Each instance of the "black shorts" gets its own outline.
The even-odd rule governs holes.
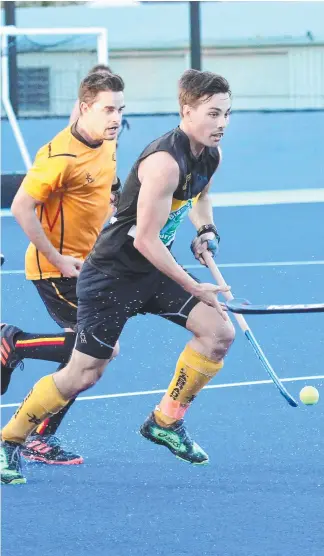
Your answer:
[[[54,321],[62,328],[69,328],[76,329],[77,317],[77,311],[76,278],[47,278],[49,279],[33,280],[38,292],[44,303],[48,312]]]
[[[108,359],[128,319],[136,315],[149,313],[160,316],[185,327],[189,313],[199,300],[188,293],[179,285],[157,270],[147,274],[131,277],[117,277],[102,273],[86,261],[83,266],[77,285],[78,307],[78,316],[76,350],[99,359]]]

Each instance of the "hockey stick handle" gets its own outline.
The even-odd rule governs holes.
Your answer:
[[[227,285],[222,275],[212,257],[208,251],[203,254],[205,262],[209,269],[216,283],[220,286],[226,287]],[[244,317],[240,314],[232,313],[244,333],[248,330],[250,330],[248,325]],[[223,295],[227,301],[231,301],[235,298],[230,291],[227,292],[222,292],[222,296]]]

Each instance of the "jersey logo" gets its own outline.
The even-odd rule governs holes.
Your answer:
[[[194,200],[190,199],[178,209],[170,212],[168,219],[166,223],[160,232],[160,238],[166,246],[170,246],[175,238],[176,232],[179,226],[182,222],[187,214],[191,209],[193,205],[193,201]]]
[[[86,185],[94,182],[94,180],[91,175],[90,173],[86,173],[86,182],[88,182],[83,185]]]
[[[192,176],[191,173],[187,175],[186,174],[185,181],[185,182],[182,188],[184,192],[186,190],[190,181]]]
[[[112,156],[112,160],[115,161],[116,161],[116,152],[113,152]]]

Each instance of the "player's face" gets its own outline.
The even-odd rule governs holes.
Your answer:
[[[217,93],[207,100],[203,99],[194,107],[190,107],[189,113],[186,116],[189,120],[190,131],[195,140],[202,145],[210,147],[214,147],[218,145],[229,122],[229,118],[231,106],[231,100],[229,94]]]
[[[92,137],[99,140],[113,140],[117,138],[118,131],[121,124],[123,111],[125,107],[124,102],[124,97],[123,92],[101,91],[97,96],[95,101],[91,106],[85,105],[83,108],[83,119],[87,126]]]

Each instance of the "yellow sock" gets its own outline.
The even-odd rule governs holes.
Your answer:
[[[20,443],[24,443],[29,434],[47,417],[56,413],[66,405],[69,400],[64,399],[56,386],[52,374],[44,377],[36,383],[34,387],[29,393],[7,425],[2,430],[2,440]]]
[[[216,362],[211,360],[195,351],[188,345],[187,345],[178,360],[175,373],[166,393],[161,402],[154,412],[158,423],[165,424],[171,424],[183,417],[190,404],[199,392],[217,373],[223,366],[223,360]]]

